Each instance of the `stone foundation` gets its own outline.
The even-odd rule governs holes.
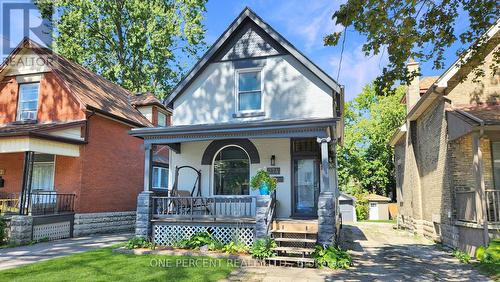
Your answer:
[[[10,223],[10,243],[15,244],[27,244],[32,241],[33,223],[33,217],[29,216],[12,216]]]
[[[126,212],[116,212],[94,213],[75,214],[74,225],[74,237],[76,237],[100,233],[107,233],[131,231],[134,229],[136,217],[136,211],[128,211]]]

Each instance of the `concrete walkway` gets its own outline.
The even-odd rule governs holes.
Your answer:
[[[0,270],[6,269],[60,257],[94,249],[110,246],[127,240],[134,235],[130,233],[123,233],[121,234],[113,234],[93,235],[84,237],[72,238],[47,242],[24,246],[10,248],[0,249]]]
[[[226,280],[235,281],[271,281],[275,282],[280,281],[433,281],[437,280],[454,281],[488,281],[488,278],[480,274],[470,265],[463,264],[446,252],[439,250],[432,242],[420,237],[413,236],[403,231],[393,229],[392,224],[380,223],[359,223],[352,225],[345,225],[342,231],[342,247],[349,250],[353,258],[354,266],[346,270],[335,270],[285,267],[243,267],[236,270]]]

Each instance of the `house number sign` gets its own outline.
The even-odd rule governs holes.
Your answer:
[[[284,177],[282,176],[273,176],[275,177],[272,177],[276,179],[278,183],[280,183],[284,182]]]
[[[280,174],[280,167],[267,167],[267,172],[271,175],[276,175]]]

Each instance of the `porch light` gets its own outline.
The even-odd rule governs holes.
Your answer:
[[[276,158],[275,155],[272,155],[271,158],[271,163],[270,161],[271,166],[275,166],[275,162]]]

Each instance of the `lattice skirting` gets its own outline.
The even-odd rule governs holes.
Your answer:
[[[66,238],[70,237],[71,224],[69,220],[64,222],[52,223],[51,224],[35,225],[33,227],[33,240],[36,241],[44,239],[53,240]]]
[[[210,233],[215,239],[224,244],[227,244],[232,241],[239,241],[251,247],[254,238],[255,228],[253,225],[247,225],[243,226],[239,225],[222,225],[218,226],[214,225],[198,225],[194,224],[190,225],[174,224],[153,224],[153,238],[155,243],[159,245],[171,246],[183,239],[188,239],[193,235],[197,233],[206,231]]]

